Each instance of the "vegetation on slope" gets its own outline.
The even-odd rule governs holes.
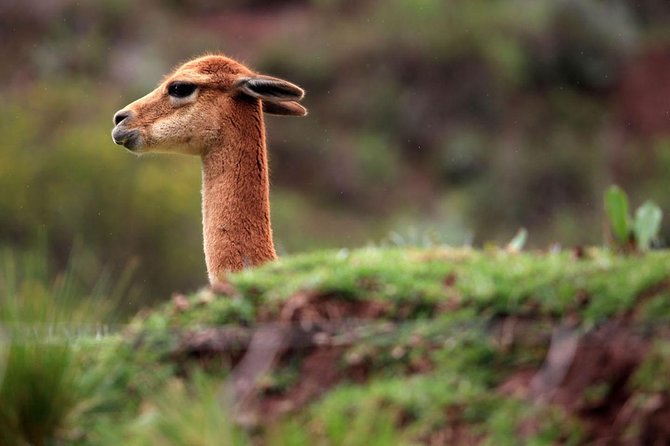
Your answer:
[[[63,444],[250,444],[511,444],[577,444],[609,438],[634,444],[667,437],[669,351],[664,324],[670,314],[668,279],[670,253],[662,250],[624,257],[602,249],[522,253],[499,249],[482,250],[439,248],[370,248],[351,251],[331,251],[286,258],[264,267],[231,275],[225,284],[188,296],[177,295],[159,309],[137,317],[119,336],[77,343],[97,347],[76,349],[73,369],[87,386],[86,403],[66,407],[63,424],[52,433]]]
[[[286,259],[263,268],[231,276],[220,297],[204,292],[185,299],[181,297],[136,325],[145,333],[170,333],[173,341],[166,355],[182,367],[195,361],[208,367],[226,357],[225,366],[235,366],[251,337],[207,327],[215,326],[254,327],[258,324],[278,324],[285,341],[278,354],[279,362],[270,375],[260,379],[244,421],[263,425],[288,413],[279,430],[299,444],[374,444],[390,444],[388,434],[411,442],[462,444],[517,444],[522,437],[530,444],[576,444],[603,434],[640,440],[660,427],[649,420],[667,406],[659,391],[665,379],[649,371],[666,365],[664,342],[649,343],[669,314],[667,282],[670,258],[667,252],[625,257],[598,250],[545,253],[511,253],[503,250],[435,249],[422,250],[369,248],[356,251],[326,252]],[[656,406],[648,413],[651,400]]]

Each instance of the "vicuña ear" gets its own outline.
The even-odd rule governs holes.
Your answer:
[[[274,102],[266,101],[262,101],[263,111],[268,114],[288,116],[306,116],[307,112],[306,108],[294,101]]]
[[[257,75],[250,77],[242,77],[237,81],[236,86],[241,93],[266,101],[273,102],[298,101],[302,99],[304,95],[304,91],[299,87],[287,81],[267,76]]]

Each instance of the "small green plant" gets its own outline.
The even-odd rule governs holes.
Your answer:
[[[612,243],[619,249],[626,251],[638,250],[643,251],[649,250],[653,241],[657,238],[662,218],[662,212],[658,205],[648,200],[637,209],[633,219],[629,213],[629,202],[626,193],[616,185],[611,185],[606,193],[604,202],[609,224]]]
[[[522,251],[526,243],[528,236],[528,231],[524,228],[520,228],[510,242],[506,246],[507,251],[512,252],[518,253],[518,252]]]

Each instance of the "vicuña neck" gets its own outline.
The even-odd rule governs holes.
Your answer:
[[[204,249],[210,283],[215,283],[225,272],[234,271],[263,263],[276,258],[273,242],[270,218],[268,169],[265,142],[265,130],[260,106],[250,104],[239,111],[249,115],[247,119],[239,120],[240,124],[227,129],[224,141],[220,146],[210,148],[202,157],[202,204]]]

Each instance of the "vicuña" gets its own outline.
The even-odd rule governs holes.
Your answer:
[[[114,114],[113,141],[135,153],[154,152],[180,153],[200,156],[202,160],[202,209],[204,248],[209,280],[212,285],[227,272],[263,263],[277,258],[273,243],[270,215],[268,167],[263,113],[292,116],[306,116],[307,110],[296,102],[303,98],[305,91],[290,82],[256,73],[238,62],[221,55],[207,55],[190,61],[177,68],[163,80],[156,89]]]

